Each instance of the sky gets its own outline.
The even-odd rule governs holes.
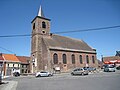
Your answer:
[[[51,19],[51,33],[78,30],[82,30],[86,29],[95,28],[107,27],[120,25],[120,0],[0,0],[0,36],[13,35],[22,35],[31,34],[32,31],[31,26],[31,21],[37,16],[38,10],[41,4],[45,17]],[[69,37],[83,40],[90,46],[95,49],[96,49],[98,59],[101,59],[101,56],[113,56],[117,53],[115,52],[120,50],[120,38],[119,40],[120,32],[120,28],[114,28],[105,30],[97,31],[81,32],[65,33],[58,34],[60,35]],[[28,36],[24,37],[0,37],[0,52],[3,53],[11,54],[15,54],[19,56],[30,56],[31,50],[31,36]]]

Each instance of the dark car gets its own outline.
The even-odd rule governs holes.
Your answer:
[[[15,72],[12,74],[16,77],[20,76],[20,73],[19,72]]]
[[[2,74],[0,72],[0,85],[2,82]]]
[[[115,68],[118,70],[120,70],[120,66],[119,66]]]
[[[86,69],[90,72],[92,72],[96,71],[96,68],[92,67],[83,67]]]
[[[71,73],[71,75],[88,75],[88,70],[84,68],[76,68],[78,69],[74,69]]]

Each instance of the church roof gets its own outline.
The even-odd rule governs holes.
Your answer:
[[[92,49],[89,45],[82,40],[79,40],[67,37],[57,35],[53,34],[52,33],[51,38],[45,37],[43,37],[43,39],[47,45],[50,49],[57,49],[61,50],[74,51],[87,52],[91,52],[96,53],[96,51]]]

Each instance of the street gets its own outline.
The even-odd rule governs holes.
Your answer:
[[[32,76],[28,76],[12,77],[5,79],[11,81],[16,81],[18,82],[16,90],[119,90],[120,88],[120,71],[115,71],[117,72],[103,72],[90,74],[86,76],[72,76],[68,73],[58,74],[51,77],[42,77],[36,78]]]

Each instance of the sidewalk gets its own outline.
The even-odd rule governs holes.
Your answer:
[[[4,80],[1,82],[5,83],[0,85],[0,90],[16,90],[16,89],[18,82],[16,81],[4,81]]]

